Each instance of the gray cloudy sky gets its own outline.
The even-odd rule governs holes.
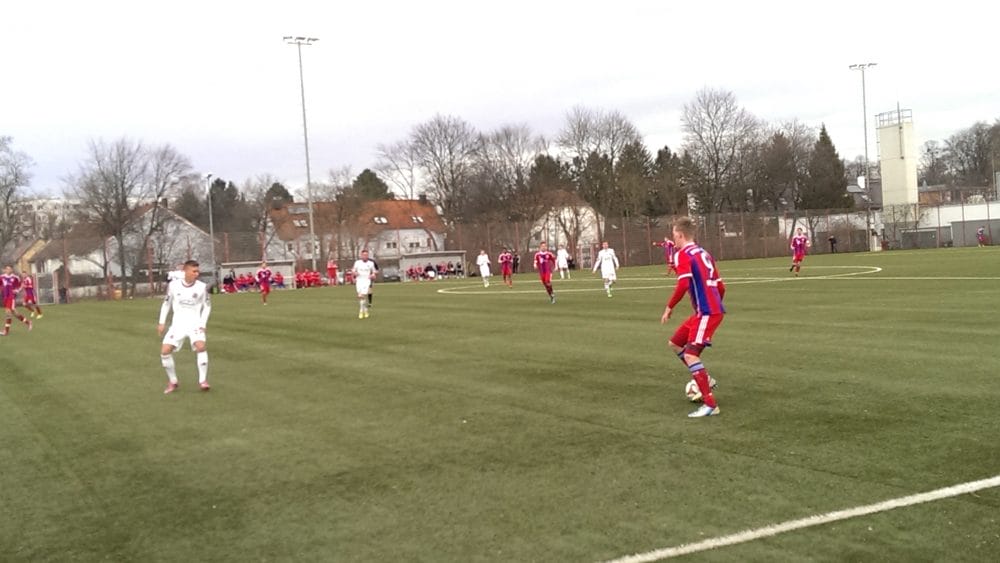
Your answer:
[[[682,141],[680,108],[705,86],[731,90],[746,109],[769,122],[794,118],[813,126],[825,123],[842,157],[863,153],[860,75],[847,65],[872,61],[880,64],[867,74],[869,115],[895,108],[896,101],[913,110],[918,142],[945,137],[980,120],[991,122],[1000,116],[1000,72],[988,69],[998,51],[998,3],[957,0],[944,3],[845,1],[827,3],[768,1],[665,2],[629,1],[377,1],[343,3],[327,1],[22,1],[8,0],[0,24],[0,52],[3,56],[0,90],[0,135],[14,136],[15,147],[35,159],[33,191],[60,194],[64,177],[77,169],[89,139],[128,136],[151,144],[170,143],[189,156],[198,170],[238,182],[261,173],[272,173],[297,190],[305,180],[296,48],[283,44],[282,35],[316,36],[321,41],[303,50],[313,178],[324,181],[330,169],[350,164],[355,174],[373,164],[375,144],[403,139],[412,126],[439,113],[461,116],[483,131],[510,122],[525,122],[542,135],[554,136],[573,105],[622,111],[639,127],[652,151],[665,144],[677,149]]]

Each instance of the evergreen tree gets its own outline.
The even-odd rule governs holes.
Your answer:
[[[388,185],[373,171],[366,168],[356,177],[352,184],[352,188],[355,192],[357,196],[366,201],[370,201],[386,199],[393,199],[394,195],[390,190]]]
[[[809,174],[801,194],[800,207],[804,209],[843,209],[852,207],[853,202],[846,189],[847,185],[843,163],[836,150],[830,138],[824,125],[814,146],[808,169]]]

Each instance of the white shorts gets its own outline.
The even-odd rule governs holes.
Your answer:
[[[190,340],[191,349],[194,350],[194,346],[195,342],[206,342],[206,335],[203,329],[192,327],[178,327],[172,326],[168,328],[161,344],[172,346],[176,350],[180,348],[186,339]]]
[[[371,288],[372,284],[372,280],[368,278],[361,278],[356,281],[356,290],[358,295],[367,295]]]
[[[607,269],[601,268],[602,279],[605,279],[615,281],[617,278],[616,271],[613,269]]]
[[[560,269],[568,269],[568,261],[564,259],[562,260],[558,260],[557,263],[557,267]]]
[[[491,275],[491,271],[489,266],[480,266],[480,273],[482,277],[490,277]]]

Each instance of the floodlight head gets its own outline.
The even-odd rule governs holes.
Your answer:
[[[285,41],[293,39],[293,37],[291,36],[283,36],[283,40],[285,40]]]
[[[297,41],[302,41],[306,40],[306,38],[302,36],[298,36],[294,38],[296,42]]]
[[[312,42],[318,41],[320,39],[313,37],[309,37],[311,38],[307,38],[307,41]]]

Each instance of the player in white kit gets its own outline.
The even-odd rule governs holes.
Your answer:
[[[370,260],[368,250],[362,250],[360,259],[356,260],[352,267],[359,303],[359,310],[358,319],[368,318],[370,315],[368,296],[371,286],[376,274],[377,268],[374,261]]]
[[[599,267],[604,283],[604,287],[608,297],[612,296],[611,286],[617,279],[616,271],[619,266],[618,260],[614,250],[610,248],[606,241],[602,243],[602,249],[598,254],[593,270],[595,273]]]
[[[491,275],[490,264],[490,260],[485,250],[481,250],[480,254],[478,255],[476,263],[479,268],[481,276],[483,280],[484,287],[489,287],[489,279]]]
[[[569,272],[569,254],[564,245],[560,244],[556,256],[556,265],[559,270],[560,275],[560,279],[571,279],[571,276]]]
[[[172,280],[168,285],[167,292],[160,313],[157,330],[159,335],[163,336],[161,351],[161,362],[168,376],[168,385],[163,394],[170,394],[178,388],[178,383],[173,354],[187,339],[196,353],[200,389],[207,391],[211,388],[207,381],[208,357],[206,346],[206,326],[211,310],[211,303],[207,285],[197,279],[200,273],[198,261],[190,260],[183,264],[183,278]],[[167,317],[172,309],[173,315],[169,329],[165,329]]]

